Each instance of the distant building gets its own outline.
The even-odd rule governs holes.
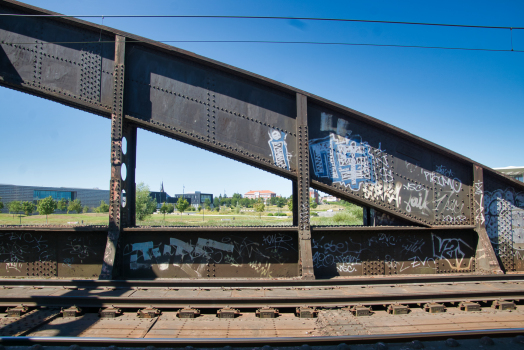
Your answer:
[[[325,202],[336,202],[340,201],[340,199],[336,197],[332,196],[324,196],[323,198],[322,196],[322,201]]]
[[[92,189],[57,187],[22,186],[16,185],[0,184],[0,194],[1,200],[4,204],[3,212],[7,212],[6,204],[13,201],[26,201],[36,203],[40,200],[51,196],[54,200],[58,201],[64,198],[69,202],[78,199],[81,201],[82,206],[87,206],[90,208],[94,208],[100,206],[102,200],[109,204],[109,190]]]
[[[250,191],[244,194],[245,199],[246,198],[253,199],[257,199],[261,198],[265,202],[271,199],[272,198],[276,197],[276,193],[268,190],[259,190],[257,191]]]
[[[213,206],[213,194],[201,193],[200,191],[196,191],[192,193],[176,194],[174,195],[175,203],[178,201],[178,198],[185,198],[192,207],[198,208],[198,206],[203,206],[205,202],[206,199],[209,199],[211,206]]]
[[[513,166],[508,166],[510,167],[498,168],[493,168],[496,170],[514,179],[519,181],[524,182],[524,166],[517,167]]]
[[[310,198],[314,198],[313,199],[316,204],[319,204],[319,194],[317,190],[315,189],[310,188],[309,193]]]

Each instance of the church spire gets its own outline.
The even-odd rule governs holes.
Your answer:
[[[161,183],[160,192],[166,192],[164,190],[163,181]]]

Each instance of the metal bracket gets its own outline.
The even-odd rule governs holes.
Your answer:
[[[20,317],[20,316],[28,311],[28,307],[22,304],[13,308],[7,308],[7,317]]]
[[[78,306],[73,306],[66,309],[61,308],[61,312],[64,318],[75,317],[82,312],[81,308],[76,307]]]
[[[443,304],[435,303],[427,303],[424,305],[424,309],[426,312],[433,313],[442,313],[446,311],[446,309],[444,305]]]
[[[468,312],[476,312],[481,311],[481,309],[480,304],[475,302],[464,301],[459,304],[459,309]]]
[[[154,306],[150,306],[146,308],[138,311],[137,314],[139,317],[140,318],[154,318],[160,315],[161,313],[161,311],[160,310],[153,307]]]
[[[217,311],[217,317],[220,318],[234,318],[240,314],[240,312],[238,309],[234,309],[227,307],[228,308],[224,308]]]
[[[121,314],[121,309],[116,308],[113,306],[107,308],[102,310],[101,308],[99,311],[99,316],[102,318],[114,318]]]
[[[280,314],[279,313],[278,309],[267,307],[266,308],[262,308],[257,310],[256,312],[256,316],[260,318],[274,318],[278,316]]]
[[[187,307],[189,308],[180,309],[177,313],[178,318],[195,318],[199,316],[200,314],[200,310],[191,308]]]

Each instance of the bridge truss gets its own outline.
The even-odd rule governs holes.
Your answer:
[[[29,249],[1,260],[3,276],[38,276],[120,278],[326,278],[338,276],[357,276],[419,274],[481,274],[510,273],[524,270],[524,185],[474,161],[367,115],[273,80],[173,47],[117,30],[72,18],[36,16],[4,16],[0,22],[0,84],[111,119],[110,142],[111,165],[109,225],[105,227],[1,227],[0,242],[7,252],[20,240]],[[291,180],[293,185],[293,227],[217,227],[195,228],[137,227],[135,216],[135,183],[137,127],[237,160]],[[309,191],[311,187],[364,206],[364,227],[315,227],[310,224]],[[10,0],[2,0],[0,14],[57,15],[52,12]],[[124,163],[127,170],[125,178],[121,176]],[[69,249],[73,242],[81,250]],[[95,253],[83,256],[86,249]],[[127,148],[121,148],[125,137]]]

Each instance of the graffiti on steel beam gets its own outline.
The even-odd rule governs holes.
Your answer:
[[[171,237],[168,242],[163,242],[156,244],[152,241],[138,242],[125,245],[124,255],[129,257],[129,270],[150,269],[155,265],[162,271],[174,268],[179,268],[190,277],[202,277],[207,264],[224,264],[237,267],[245,266],[252,269],[263,277],[271,277],[271,264],[280,264],[292,262],[283,253],[291,251],[297,252],[296,241],[291,236],[282,233],[264,234],[261,242],[255,242],[246,237],[228,236],[222,237],[220,241],[207,238],[197,238],[195,242],[192,238],[188,241],[177,238]]]
[[[451,271],[463,271],[472,269],[476,249],[463,239],[454,237],[442,237],[434,233],[429,236],[405,235],[401,236],[387,233],[378,233],[370,236],[366,236],[362,239],[348,237],[342,240],[329,239],[325,236],[312,239],[313,259],[314,268],[328,270],[336,274],[362,274],[362,264],[367,261],[384,261],[385,266],[391,270],[400,273],[437,273],[439,268],[438,263],[444,261],[443,269]],[[385,252],[383,256],[379,256],[381,251]]]
[[[517,192],[512,188],[507,188],[504,190],[498,189],[494,191],[484,191],[484,212],[486,228],[490,240],[494,247],[495,253],[500,257],[513,259],[513,249],[515,244],[520,244],[524,243],[524,192]]]
[[[330,180],[334,183],[341,184],[353,190],[359,190],[363,183],[375,183],[375,175],[373,171],[373,156],[370,151],[370,147],[367,142],[363,142],[361,137],[358,135],[351,136],[349,131],[345,138],[341,136],[332,133],[328,136],[323,138],[310,140],[309,145],[314,175],[318,178],[326,178]]]
[[[484,193],[484,186],[482,181],[478,180],[474,182],[474,194],[475,214],[474,212],[475,218],[475,222],[481,225],[485,224],[485,220]]]
[[[42,234],[35,234],[28,232],[9,232],[5,233],[0,233],[0,239],[4,243],[0,245],[0,261],[4,262],[7,271],[13,270],[21,272],[22,267],[22,263],[34,261],[50,261],[55,259],[55,255],[50,249],[48,240],[44,239]]]
[[[274,164],[279,167],[290,170],[289,159],[290,161],[291,156],[292,155],[288,154],[286,139],[286,134],[283,132],[275,129],[271,129],[268,133],[269,135],[269,139],[268,143],[270,147]]]

